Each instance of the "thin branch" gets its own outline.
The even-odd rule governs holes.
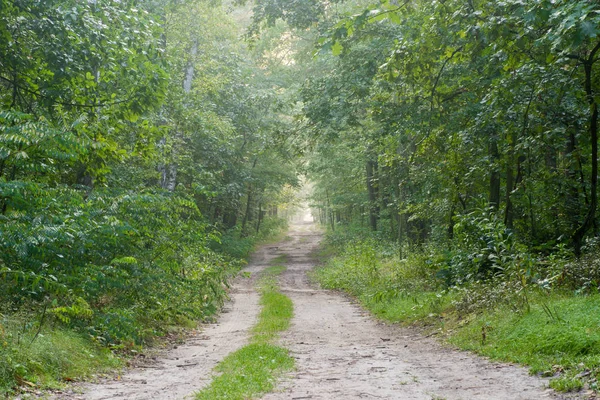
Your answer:
[[[594,58],[596,53],[600,50],[600,40],[596,45],[591,51],[587,60],[585,61],[593,64],[595,62]]]
[[[434,104],[434,99],[435,93],[441,77],[445,68],[450,60],[459,52],[463,49],[463,46],[460,46],[460,47],[454,50],[452,54],[448,57],[447,57],[439,71],[434,82],[434,84],[431,91],[430,100],[431,103],[430,112],[433,112]]]
[[[383,15],[395,12],[401,9],[407,5],[410,1],[411,0],[405,0],[404,3],[393,9],[378,13],[367,18],[367,20],[370,20],[381,16],[382,15]]]
[[[132,100],[134,96],[132,95],[125,99],[111,102],[103,102],[92,104],[80,104],[64,102],[60,101],[36,91],[27,88],[16,84],[11,80],[0,75],[0,80],[2,80],[13,85],[13,87],[20,89],[28,93],[42,98],[51,100],[53,103],[62,105],[67,106],[79,108],[92,108],[105,107],[109,106],[116,105],[128,102]]]
[[[464,48],[461,46],[454,50],[450,56],[445,59],[435,79],[434,84],[431,90],[430,99],[430,113],[433,113],[434,107],[434,99],[436,90],[442,75],[447,65],[452,58],[459,52]],[[415,145],[415,149],[420,145],[426,140],[428,139],[431,134],[432,130],[431,126],[432,120],[430,115],[429,125],[429,129],[426,135],[419,141]],[[410,158],[410,162],[412,162],[417,150],[415,150],[412,154]]]

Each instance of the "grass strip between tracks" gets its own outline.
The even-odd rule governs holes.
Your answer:
[[[270,391],[274,388],[278,375],[294,368],[294,359],[289,356],[287,349],[275,345],[279,332],[285,331],[289,326],[293,313],[293,302],[279,291],[276,277],[284,271],[286,267],[279,265],[268,267],[264,272],[259,282],[259,290],[261,294],[260,303],[262,307],[257,323],[252,329],[253,335],[249,344],[230,354],[217,365],[214,370],[222,374],[213,379],[209,386],[200,391],[197,395],[198,400],[214,400],[218,399],[239,400],[251,398]]]

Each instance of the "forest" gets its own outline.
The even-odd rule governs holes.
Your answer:
[[[561,390],[595,389],[600,371],[600,335],[597,323],[600,284],[598,196],[598,110],[600,82],[600,3],[584,0],[256,0],[252,1],[184,0],[0,0],[0,395],[28,386],[51,387],[118,365],[125,354],[135,353],[176,329],[214,318],[227,297],[229,282],[238,274],[255,244],[281,234],[304,186],[313,214],[327,232],[324,246],[328,261],[314,275],[323,287],[346,290],[383,319],[435,325],[448,314],[457,326],[470,325],[454,344],[492,356],[533,366],[533,371],[558,377],[552,387]],[[497,316],[508,309],[511,326],[537,312],[545,318],[527,337],[527,356],[499,355],[490,338],[504,334]]]

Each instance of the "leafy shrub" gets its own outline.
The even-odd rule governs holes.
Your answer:
[[[241,226],[238,225],[224,233],[219,239],[212,242],[210,246],[212,249],[220,253],[223,253],[235,258],[247,258],[253,250],[256,244],[268,239],[282,232],[287,226],[287,221],[279,218],[266,218],[262,221],[259,232],[254,231],[246,235],[242,234]]]
[[[229,256],[219,255],[208,247],[208,241],[216,236],[208,229],[194,202],[180,195],[149,191],[140,193],[105,191],[88,192],[65,187],[16,182],[0,183],[0,191],[12,206],[0,219],[0,293],[3,301],[20,308],[29,302],[44,302],[49,298],[53,301],[52,313],[62,323],[75,328],[88,330],[105,344],[140,343],[161,330],[163,326],[181,321],[202,319],[214,314],[225,297],[227,281],[242,264]]]
[[[557,272],[556,281],[564,287],[582,292],[594,292],[600,290],[600,247],[597,243],[588,245],[583,254],[579,259],[574,259],[564,264],[562,270]]]
[[[544,279],[544,274],[540,274],[539,258],[528,251],[526,247],[517,242],[496,213],[489,210],[481,210],[459,217],[454,229],[455,238],[449,251],[439,252],[436,262],[439,267],[437,276],[444,281],[447,287],[475,282],[490,281],[500,279],[506,281],[517,281],[524,286],[530,283]]]
[[[317,270],[317,278],[323,287],[340,289],[357,296],[371,296],[377,301],[384,301],[413,292],[420,290],[428,291],[439,286],[439,281],[435,276],[437,265],[431,260],[434,249],[423,249],[403,252],[407,257],[400,256],[400,250],[396,245],[383,242],[375,238],[361,238],[348,240],[344,246],[340,237],[346,236],[335,233],[334,245],[337,249],[335,257],[330,258],[324,268]],[[328,238],[327,243],[332,243]]]
[[[514,312],[520,312],[529,308],[529,300],[526,286],[519,281],[501,281],[496,283],[486,282],[474,282],[465,287],[455,289],[460,293],[460,297],[454,302],[454,304],[459,315],[466,315],[483,311],[492,310],[501,305],[506,305]]]

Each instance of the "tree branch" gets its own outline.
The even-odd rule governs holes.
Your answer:
[[[51,100],[54,104],[58,104],[78,108],[91,108],[106,107],[120,104],[128,102],[132,100],[134,96],[132,95],[125,99],[115,101],[111,102],[102,102],[90,104],[81,104],[65,102],[57,100],[49,96],[45,95],[40,92],[32,90],[22,86],[18,85],[10,79],[0,76],[0,80],[4,81],[10,84],[14,87],[22,90],[30,94],[46,99]]]

